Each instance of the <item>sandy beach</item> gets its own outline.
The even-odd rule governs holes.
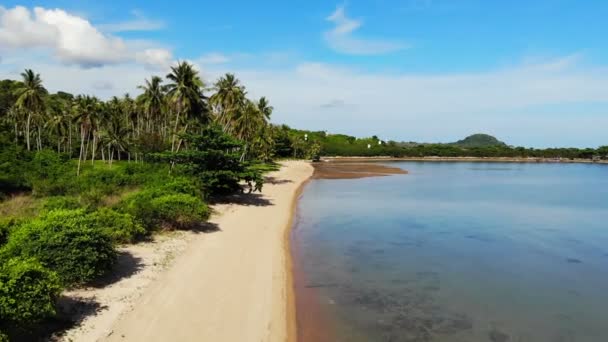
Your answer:
[[[121,293],[104,302],[104,297],[90,295],[107,308],[86,319],[79,327],[67,333],[64,340],[77,341],[288,341],[295,339],[295,311],[288,236],[293,208],[301,187],[312,175],[313,169],[309,163],[298,161],[283,162],[280,170],[269,174],[262,193],[242,196],[229,204],[217,204],[213,206],[215,213],[209,222],[217,228],[216,232],[190,236],[185,247],[164,270],[158,270],[156,277],[146,273],[146,278],[155,278],[146,284],[134,281],[145,269],[111,286],[121,288]]]

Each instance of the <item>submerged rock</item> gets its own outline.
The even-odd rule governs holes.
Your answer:
[[[510,337],[509,335],[496,329],[494,329],[490,331],[489,334],[490,341],[495,342],[505,342],[509,341]]]

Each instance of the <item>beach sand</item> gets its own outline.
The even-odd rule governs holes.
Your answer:
[[[76,341],[285,341],[295,340],[295,313],[288,235],[294,204],[301,186],[314,172],[309,163],[298,161],[283,162],[281,170],[271,173],[261,195],[257,194],[239,196],[240,203],[220,204],[212,206],[216,213],[209,221],[220,230],[213,233],[195,235],[189,242],[182,253],[176,257],[170,266],[145,288],[130,290],[143,293],[137,296],[126,295],[120,305],[122,312],[111,315],[112,324],[108,324],[108,318],[97,322],[94,316],[78,329],[86,330],[88,334],[70,334],[71,340]]]

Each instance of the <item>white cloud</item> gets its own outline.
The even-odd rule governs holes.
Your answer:
[[[47,9],[40,7],[36,7],[31,11],[25,7],[17,6],[12,9],[6,9],[0,6],[0,49],[7,50],[21,50],[42,49],[50,51],[58,60],[66,64],[75,64],[85,67],[94,67],[103,65],[130,62],[143,58],[150,62],[158,61],[165,62],[170,53],[167,49],[160,53],[161,49],[144,48],[137,42],[125,40],[115,36],[104,34],[85,19],[60,9]]]
[[[231,58],[221,53],[213,52],[205,54],[198,59],[198,63],[205,65],[214,64],[223,64],[228,62],[232,59]]]
[[[384,54],[404,49],[409,46],[401,42],[389,40],[356,37],[354,34],[362,25],[362,21],[349,18],[346,15],[344,6],[339,6],[326,20],[334,24],[334,28],[324,33],[324,39],[332,49],[341,53],[360,55],[371,55]]]
[[[172,62],[172,56],[171,52],[165,49],[147,49],[143,51],[136,53],[136,61],[137,61],[149,67],[157,69],[165,69],[169,67]]]
[[[132,11],[133,19],[126,21],[116,23],[112,23],[99,25],[99,27],[102,31],[109,32],[118,32],[141,31],[152,31],[161,29],[166,26],[163,21],[150,19],[145,16],[140,11],[134,10]]]

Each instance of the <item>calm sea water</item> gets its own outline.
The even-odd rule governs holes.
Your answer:
[[[315,180],[308,184],[298,207],[298,219],[294,232],[298,262],[306,277],[305,285],[318,291],[322,307],[331,319],[336,341],[443,341],[447,342],[506,341],[590,341],[599,342],[608,341],[608,167],[600,165],[566,164],[449,163],[407,163],[391,163],[410,171],[408,175],[350,180]]]

